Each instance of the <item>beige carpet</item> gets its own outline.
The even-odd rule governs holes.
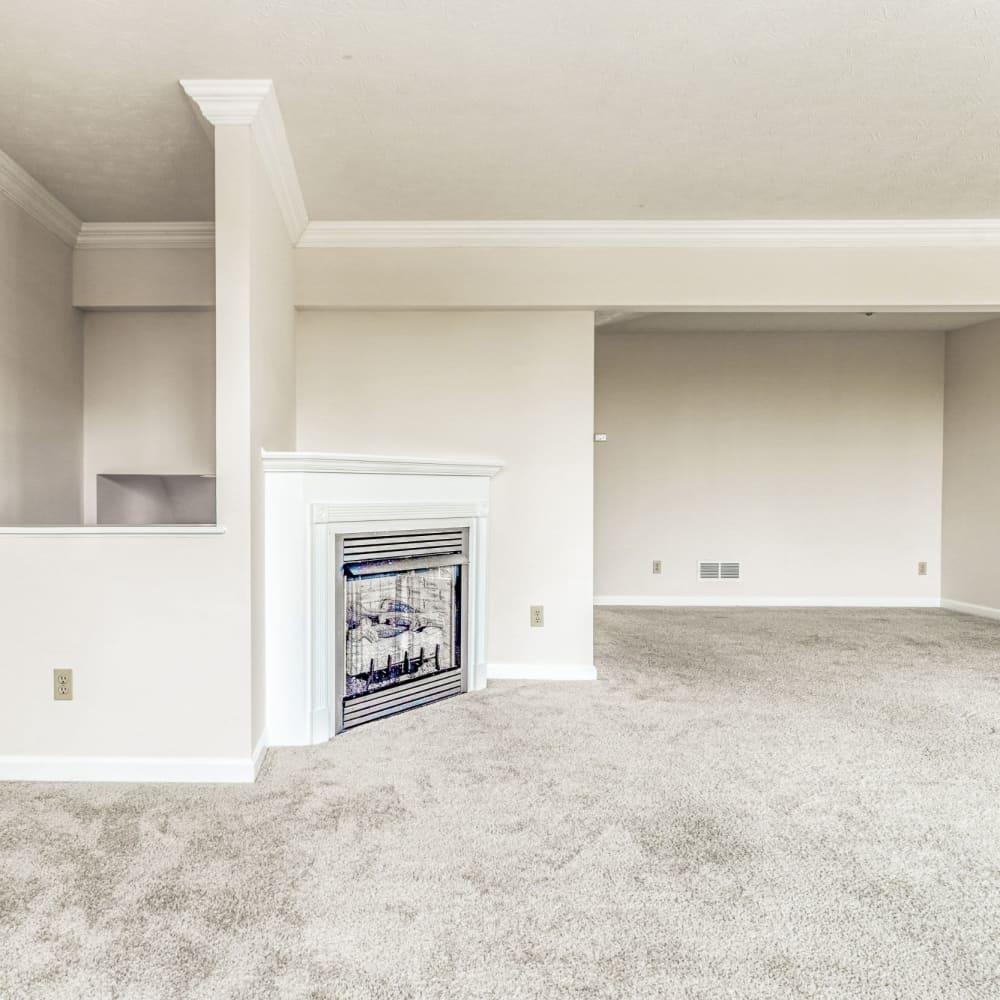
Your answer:
[[[1000,998],[1000,626],[936,611],[670,610],[600,610],[597,684],[506,683],[355,731],[321,748],[272,751],[256,787],[0,785],[0,996],[4,998],[310,998],[420,1000],[635,998],[884,998]]]

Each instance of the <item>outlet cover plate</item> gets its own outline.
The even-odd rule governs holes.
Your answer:
[[[54,669],[53,674],[53,678],[54,700],[61,701],[68,701],[73,699],[73,673],[71,669]]]
[[[530,606],[530,623],[531,627],[544,627],[544,610],[543,606]]]

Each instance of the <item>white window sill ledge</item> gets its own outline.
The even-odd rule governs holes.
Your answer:
[[[0,535],[33,536],[74,536],[119,535],[141,536],[154,535],[194,536],[205,535],[221,535],[226,533],[225,527],[209,525],[162,525],[140,526],[78,525],[56,526],[0,526]]]

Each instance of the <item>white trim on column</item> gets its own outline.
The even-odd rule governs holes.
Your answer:
[[[273,452],[264,450],[262,454],[263,468],[267,472],[307,473],[356,473],[406,475],[478,476],[495,477],[502,467],[501,463],[459,459],[414,458],[342,453],[298,452]]]
[[[1000,219],[973,219],[877,220],[440,220],[415,221],[310,221],[297,245],[302,248],[542,247],[547,248],[675,247],[727,248],[732,247],[955,247],[1000,246]]]
[[[513,664],[489,663],[486,669],[487,680],[567,681],[589,681],[597,679],[596,668],[591,664]]]
[[[179,83],[211,126],[247,125],[251,128],[292,243],[297,243],[307,226],[308,216],[283,120],[272,80],[183,80]]]
[[[948,599],[942,599],[941,603],[941,607],[947,610],[976,616],[994,620],[1000,621],[1000,608],[996,608]]]
[[[6,154],[0,151],[0,191],[54,235],[70,246],[74,246],[82,224],[80,219]]]
[[[205,249],[214,247],[214,222],[88,223],[84,222],[81,227],[75,243],[76,249]]]
[[[594,598],[595,606],[644,607],[762,607],[845,608],[912,608],[917,609],[940,608],[942,604],[941,598],[845,596],[809,596],[799,597],[777,596],[673,596],[651,595],[599,595]]]

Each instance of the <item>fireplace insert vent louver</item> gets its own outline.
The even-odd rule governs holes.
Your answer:
[[[464,552],[463,530],[426,531],[407,533],[362,535],[344,538],[343,558],[345,564],[426,556],[460,554]]]
[[[458,694],[462,692],[461,671],[452,670],[447,672],[429,675],[401,685],[387,688],[358,696],[345,701],[343,713],[343,726],[344,730],[405,710],[417,707]]]

